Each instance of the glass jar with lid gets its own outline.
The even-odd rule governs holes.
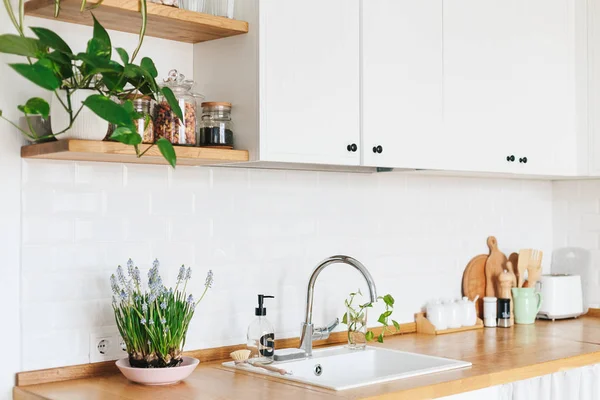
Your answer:
[[[140,118],[134,120],[134,124],[136,127],[138,133],[142,138],[142,143],[154,143],[154,126],[151,112],[152,98],[141,94],[128,94],[122,98],[123,103],[129,99],[132,103],[135,111],[140,114]]]
[[[234,143],[233,124],[231,114],[232,104],[227,102],[205,102],[201,104],[202,110],[202,115],[198,141],[201,146],[232,149]]]
[[[156,139],[164,137],[173,144],[178,145],[187,145],[192,146],[196,145],[196,100],[190,91],[194,84],[192,80],[185,80],[185,76],[179,73],[175,70],[171,70],[161,86],[165,86],[171,89],[179,104],[183,115],[183,122],[178,118],[171,108],[164,96],[160,96],[157,103],[154,108],[154,130]]]

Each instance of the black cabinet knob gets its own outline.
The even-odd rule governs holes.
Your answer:
[[[373,153],[377,153],[381,154],[383,151],[383,149],[381,145],[377,145],[379,146],[374,146],[373,149]]]
[[[357,145],[353,143],[354,144],[350,144],[347,146],[347,150],[350,152],[356,152],[357,150]]]
[[[509,155],[511,156],[507,156],[506,159],[509,162],[514,162],[515,160],[515,156],[513,155]]]
[[[520,158],[519,161],[521,163],[527,163],[528,161],[527,157],[522,157],[524,158]]]

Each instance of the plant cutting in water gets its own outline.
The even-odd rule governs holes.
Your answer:
[[[213,284],[213,272],[209,271],[206,278],[202,295],[198,300],[186,293],[187,284],[191,276],[191,269],[182,265],[179,272],[175,289],[165,287],[158,270],[160,264],[156,259],[148,274],[148,290],[143,291],[140,276],[140,271],[131,259],[127,262],[127,277],[122,267],[118,266],[116,273],[109,277],[113,294],[113,307],[118,328],[127,348],[131,367],[143,368],[161,368],[178,366],[182,361],[182,354],[188,328],[196,307]]]
[[[348,341],[351,346],[364,344],[375,339],[375,333],[371,330],[367,330],[367,313],[368,309],[373,307],[373,303],[355,304],[356,296],[363,296],[360,290],[349,294],[349,298],[345,300],[345,304],[347,311],[342,318],[342,323],[348,325]],[[398,322],[390,318],[393,312],[393,308],[395,300],[389,293],[384,296],[379,296],[377,300],[383,300],[385,304],[385,311],[378,317],[378,322],[383,325],[383,329],[377,337],[378,343],[383,343],[385,334],[389,330],[390,320],[397,332],[401,329]]]
[[[19,0],[18,15],[14,11],[10,0],[4,0],[5,9],[18,34],[0,34],[0,53],[18,55],[26,58],[26,62],[9,64],[15,72],[42,88],[52,92],[59,105],[68,115],[69,125],[60,131],[40,136],[35,130],[29,116],[40,115],[46,120],[50,113],[50,106],[46,100],[35,96],[17,108],[24,113],[28,128],[24,129],[2,116],[0,109],[0,118],[5,119],[31,141],[38,142],[53,138],[69,130],[84,106],[116,127],[110,138],[134,147],[138,158],[146,153],[154,144],[141,152],[139,148],[143,138],[138,134],[134,121],[142,117],[135,110],[130,99],[122,104],[118,99],[133,93],[140,93],[156,100],[160,94],[165,98],[173,112],[182,122],[184,119],[182,111],[171,89],[167,87],[159,87],[155,79],[158,73],[152,59],[146,57],[142,58],[139,65],[133,63],[142,45],[145,33],[147,19],[146,0],[139,0],[142,22],[138,44],[131,57],[124,48],[114,48],[122,63],[111,59],[113,49],[109,34],[94,17],[93,37],[88,41],[86,51],[75,53],[59,35],[48,29],[40,27],[29,28],[36,37],[27,37],[25,33],[23,0]],[[155,143],[166,160],[174,167],[176,163],[176,154],[172,145],[166,138],[160,138]],[[92,92],[80,105],[70,100],[76,90],[86,90]],[[60,0],[55,0],[55,14],[58,15]],[[85,8],[86,1],[82,0],[82,12]]]

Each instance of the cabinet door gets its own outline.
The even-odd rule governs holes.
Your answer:
[[[359,0],[309,0],[297,1],[275,0],[261,0],[260,5],[260,37],[259,41],[260,75],[260,160],[270,161],[348,165],[360,164],[359,22]],[[356,151],[347,150],[352,144],[356,145]]]
[[[511,127],[520,123],[514,119],[515,109],[513,101],[518,92],[513,67],[515,42],[519,34],[513,30],[517,4],[520,0],[446,0],[444,4],[444,124],[447,135],[451,136],[461,145],[454,149],[459,164],[458,169],[468,171],[507,172],[512,164],[505,157],[518,154],[509,147],[515,137]]]
[[[363,165],[403,168],[441,168],[451,169],[448,163],[452,161],[452,156],[442,129],[442,0],[362,0],[362,118]],[[381,153],[375,150],[380,146]]]
[[[518,173],[523,174],[568,174],[576,169],[575,73],[574,65],[575,49],[572,0],[449,0],[444,2],[444,111],[445,125],[450,135],[464,144],[460,157],[462,170]],[[516,161],[507,161],[508,156],[514,156]],[[519,163],[525,157],[528,163]]]
[[[527,157],[527,164],[519,166],[523,173],[551,175],[567,175],[576,173],[577,165],[576,69],[575,1],[571,0],[522,0],[520,6],[522,34],[518,43],[516,60],[520,61],[512,67],[518,72],[518,86],[520,95],[515,101],[521,124],[514,127],[519,141],[515,143],[521,158]]]

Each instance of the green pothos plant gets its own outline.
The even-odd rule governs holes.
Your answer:
[[[348,337],[349,341],[353,340],[352,333],[365,331],[364,335],[365,341],[372,341],[376,338],[373,330],[367,330],[367,309],[373,307],[373,303],[369,302],[362,304],[355,304],[356,296],[362,296],[360,289],[355,292],[349,294],[349,298],[345,300],[345,304],[347,311],[342,318],[342,323],[348,325]],[[383,343],[385,334],[390,329],[390,320],[396,331],[400,331],[400,326],[398,322],[390,318],[393,312],[393,308],[395,300],[389,293],[384,296],[379,296],[376,300],[382,300],[385,304],[385,311],[379,317],[377,321],[383,326],[383,329],[376,339],[379,343]]]
[[[29,117],[36,114],[48,119],[51,107],[46,100],[38,97],[31,98],[18,108],[24,115],[27,122],[27,128],[23,129],[3,116],[0,109],[0,118],[5,119],[30,140],[36,142],[55,137],[70,129],[83,107],[87,107],[96,114],[116,127],[111,138],[134,147],[139,158],[153,146],[143,151],[138,148],[142,141],[133,121],[140,118],[129,99],[122,104],[118,99],[128,94],[139,93],[149,96],[155,100],[162,94],[177,117],[183,122],[182,111],[171,89],[167,87],[160,87],[155,80],[158,74],[154,62],[148,57],[142,58],[139,64],[134,63],[144,40],[147,21],[147,9],[146,0],[140,0],[140,7],[142,22],[137,46],[130,57],[126,50],[118,47],[114,49],[118,55],[121,62],[112,60],[113,49],[110,37],[102,25],[93,17],[93,37],[88,41],[86,51],[75,53],[59,35],[48,29],[40,27],[30,27],[35,37],[26,36],[24,22],[24,0],[19,0],[17,13],[15,13],[10,0],[3,0],[9,18],[18,34],[0,34],[0,53],[12,54],[25,57],[25,62],[8,64],[14,71],[45,90],[51,91],[69,116],[69,124],[64,130],[41,136],[36,132]],[[175,168],[176,156],[172,143],[161,137],[155,143],[166,160]],[[80,104],[74,104],[71,100],[73,92],[85,89],[95,91]],[[55,0],[55,16],[59,14],[60,0]],[[64,100],[58,95],[57,90],[64,90]],[[86,9],[86,0],[82,0],[81,10]],[[96,2],[92,7],[99,6]]]

